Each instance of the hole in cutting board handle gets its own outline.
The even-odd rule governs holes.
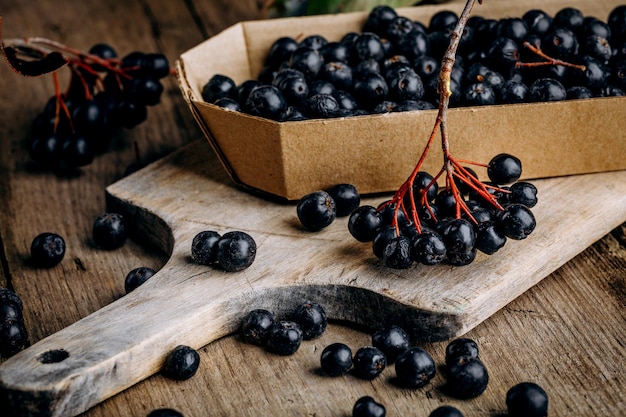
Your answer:
[[[53,349],[45,352],[38,356],[38,360],[43,364],[49,364],[62,362],[70,356],[68,352],[63,349]]]

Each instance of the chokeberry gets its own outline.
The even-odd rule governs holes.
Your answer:
[[[330,187],[327,191],[335,203],[337,217],[343,217],[348,215],[360,205],[360,195],[355,185],[347,183],[341,183]]]
[[[456,398],[463,399],[468,399],[476,397],[482,394],[488,385],[489,377],[486,366],[478,357],[466,356],[459,356],[448,365],[446,370],[447,376],[446,388],[449,393]]]
[[[9,321],[11,320],[0,323],[0,356],[5,357],[10,357],[27,347],[29,343],[27,332],[25,327],[22,321]]]
[[[493,157],[489,163],[487,169],[487,173],[491,181],[497,184],[509,184],[517,180],[521,176],[522,170],[522,165],[520,160],[516,157],[505,153],[501,153]]]
[[[320,190],[308,194],[302,197],[298,202],[296,209],[298,218],[303,226],[312,231],[318,231],[330,225],[336,219],[336,207],[335,202],[328,192]]]
[[[436,231],[429,230],[421,233],[413,239],[411,248],[414,261],[426,265],[433,265],[441,263],[445,259],[447,251],[445,243],[442,237]]]
[[[530,208],[534,207],[537,204],[538,200],[537,194],[538,192],[537,188],[531,183],[524,181],[518,181],[510,186],[510,192],[509,201],[512,203],[518,203]]]
[[[475,243],[476,249],[486,254],[490,255],[496,252],[506,244],[506,237],[500,230],[496,222],[491,220],[487,221],[481,222],[476,226],[476,241]]]
[[[270,350],[276,354],[285,356],[293,354],[298,350],[303,339],[303,333],[300,327],[296,322],[286,320],[282,320],[275,323],[270,329],[267,341],[267,345]]]
[[[243,270],[249,267],[255,260],[257,249],[256,243],[250,234],[240,231],[230,231],[221,236],[217,243],[216,259],[218,264],[225,270],[229,272],[235,272]]]
[[[302,336],[304,340],[308,340],[316,338],[322,335],[326,329],[328,322],[328,318],[324,309],[320,304],[313,302],[305,302],[297,306],[292,313],[292,320],[298,323],[302,331]]]
[[[164,365],[162,371],[165,376],[172,379],[181,380],[185,380],[190,378],[195,375],[199,367],[200,361],[200,356],[196,350],[186,345],[177,345],[168,355]]]
[[[230,77],[220,74],[216,74],[211,77],[203,87],[202,92],[202,96],[205,101],[209,103],[213,103],[217,100],[224,97],[229,97],[234,98],[236,91],[236,84]]]
[[[23,313],[21,308],[16,304],[12,302],[6,301],[0,301],[0,323],[4,322],[13,321],[13,322],[18,321],[23,321]]]
[[[244,106],[250,114],[274,120],[278,120],[282,112],[287,106],[287,102],[281,91],[276,87],[272,85],[260,85],[252,90],[249,94]]]
[[[411,250],[410,239],[403,235],[399,235],[390,239],[385,246],[382,258],[384,265],[390,268],[399,269],[407,269],[412,265],[413,261]]]
[[[356,401],[353,407],[352,417],[386,417],[386,409],[384,405],[376,401],[370,396],[363,396]]]
[[[358,349],[355,353],[353,359],[353,371],[356,376],[362,379],[371,380],[379,376],[386,367],[387,363],[385,355],[380,349],[373,346],[365,346]]]
[[[0,288],[0,303],[5,303],[14,304],[18,309],[23,310],[23,303],[20,297],[14,291],[7,288]]]
[[[351,235],[357,240],[361,242],[372,242],[376,235],[383,224],[381,213],[373,206],[365,205],[359,207],[353,211],[350,215],[348,223],[348,228]]]
[[[445,362],[447,366],[451,365],[455,362],[457,358],[462,357],[479,357],[479,348],[477,343],[473,339],[467,338],[458,338],[449,342],[446,347],[445,356]]]
[[[103,249],[110,250],[118,248],[123,245],[127,238],[125,219],[123,215],[116,213],[105,213],[94,220],[92,231],[92,236],[95,244]]]
[[[453,406],[448,405],[444,405],[438,407],[431,412],[428,417],[465,417],[460,410]]]
[[[265,309],[252,309],[243,319],[241,325],[242,339],[247,342],[258,346],[262,346],[266,344],[270,332],[276,320],[275,319],[273,313]]]
[[[548,413],[548,396],[545,390],[537,384],[532,382],[523,382],[515,385],[509,389],[506,395],[506,403],[509,416],[514,417],[545,417]]]
[[[419,388],[424,386],[429,383],[436,373],[436,368],[434,360],[428,352],[422,348],[418,347],[413,347],[399,355],[395,362],[395,368],[398,381],[401,385],[411,388]]]
[[[127,294],[129,293],[144,283],[156,273],[154,269],[147,267],[139,267],[132,270],[126,275],[124,283],[125,291]]]
[[[392,325],[380,328],[373,333],[372,338],[372,345],[382,351],[385,355],[388,363],[393,363],[399,355],[409,349],[410,345],[410,338],[407,332],[402,327],[395,325]]]
[[[180,412],[174,409],[168,408],[161,408],[159,409],[155,409],[150,412],[147,416],[148,417],[184,417],[184,415]]]
[[[192,241],[191,250],[191,256],[194,262],[204,265],[209,265],[217,261],[217,243],[221,237],[221,236],[217,231],[207,230],[206,231],[202,231],[195,235]]]
[[[512,204],[507,206],[504,210],[498,213],[497,222],[505,236],[517,240],[525,239],[536,228],[536,220],[531,210],[526,206],[519,204]]]
[[[66,246],[64,239],[59,235],[55,233],[46,232],[40,234],[33,239],[30,250],[33,263],[37,266],[46,268],[54,266],[61,262],[65,254]]]
[[[320,360],[321,369],[329,376],[339,376],[347,373],[351,369],[353,361],[352,352],[350,347],[343,343],[337,342],[329,345],[324,348],[321,355]]]

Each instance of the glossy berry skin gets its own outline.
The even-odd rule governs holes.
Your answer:
[[[250,93],[244,107],[253,115],[270,119],[278,120],[282,112],[287,106],[287,102],[281,91],[276,87],[272,85],[262,85],[253,89]]]
[[[330,94],[317,94],[307,98],[304,103],[305,115],[309,118],[328,118],[337,117],[339,114],[340,106],[336,99]]]
[[[229,272],[237,272],[248,268],[255,260],[257,248],[255,241],[249,234],[239,231],[232,231],[224,234],[217,242],[217,254],[216,252],[217,263],[225,270]]]
[[[273,325],[270,330],[267,341],[268,348],[273,352],[279,355],[285,356],[294,354],[299,348],[303,339],[303,334],[299,325],[293,321],[281,320]]]
[[[189,346],[179,345],[172,350],[167,357],[162,372],[166,377],[177,380],[186,380],[194,376],[198,369],[200,362],[200,357],[197,351]]]
[[[326,375],[335,377],[346,374],[351,369],[353,361],[351,349],[343,343],[338,342],[328,345],[323,350],[320,359],[321,368]]]
[[[506,395],[506,403],[509,417],[546,417],[548,414],[548,396],[544,389],[535,383],[529,382],[523,382],[517,384],[509,389]]]
[[[6,358],[12,356],[27,347],[29,343],[27,332],[25,327],[22,321],[13,321],[9,320],[0,324],[0,356]]]
[[[516,157],[505,153],[501,153],[493,157],[489,163],[487,169],[487,173],[491,181],[499,185],[512,183],[521,177],[522,170],[522,165],[520,160]]]
[[[385,354],[379,349],[373,346],[365,346],[358,349],[355,353],[353,359],[353,373],[359,378],[366,380],[371,380],[380,375],[387,365]]]
[[[92,236],[96,245],[105,250],[112,250],[121,247],[127,239],[125,220],[123,215],[116,213],[105,213],[94,220],[92,231]]]
[[[495,104],[497,99],[495,91],[492,87],[485,83],[476,83],[471,85],[465,90],[463,99],[465,104],[471,106],[475,106],[490,105]]]
[[[246,342],[254,345],[261,346],[265,345],[269,336],[270,332],[276,321],[273,313],[265,309],[252,309],[243,319],[241,325],[242,338]]]
[[[292,313],[292,320],[296,322],[300,326],[304,340],[310,340],[318,337],[322,335],[326,329],[328,322],[328,318],[324,309],[320,304],[312,302],[307,302],[297,306]]]
[[[205,101],[209,103],[212,103],[221,98],[227,97],[236,98],[236,84],[230,77],[220,74],[216,74],[210,78],[208,82],[204,86],[202,92],[202,96]]]
[[[348,228],[351,235],[357,240],[361,242],[372,242],[376,235],[383,224],[382,214],[373,206],[365,205],[354,210],[349,217]]]
[[[46,268],[52,267],[61,262],[65,254],[66,246],[64,239],[58,234],[46,232],[38,235],[33,240],[31,244],[31,259],[36,266]]]
[[[438,407],[431,412],[427,417],[464,417],[461,411],[455,407],[448,405],[445,405]]]
[[[506,241],[506,236],[501,231],[495,221],[488,220],[480,223],[476,226],[476,241],[475,245],[477,250],[489,255],[493,254],[505,245]]]
[[[446,347],[445,358],[445,362],[447,366],[451,366],[455,362],[457,358],[462,357],[470,357],[479,358],[479,348],[476,342],[469,338],[458,338],[449,342]]]
[[[382,259],[385,266],[395,269],[406,269],[410,267],[413,262],[411,251],[410,239],[404,235],[400,235],[393,238],[388,241],[384,249]]]
[[[497,222],[504,235],[512,239],[519,240],[525,239],[536,228],[536,220],[531,210],[526,206],[519,204],[512,204],[507,206],[504,211],[498,213]]]
[[[21,299],[14,291],[7,288],[0,288],[0,303],[7,303],[15,305],[19,310],[23,310],[23,303]]]
[[[151,411],[147,416],[148,417],[184,417],[184,415],[180,412],[174,409],[166,408],[159,408],[161,409],[156,409]]]
[[[330,187],[327,191],[335,203],[336,209],[336,217],[343,217],[347,216],[360,205],[360,195],[355,185],[345,183],[341,183]]]
[[[413,239],[411,248],[414,261],[426,265],[433,265],[441,263],[445,259],[447,251],[443,238],[437,233],[433,231],[429,231],[421,233]]]
[[[467,399],[474,398],[482,394],[488,385],[489,377],[486,367],[480,359],[476,357],[464,356],[459,356],[447,366],[447,382],[446,387],[449,394],[458,399]]]
[[[395,364],[396,373],[399,383],[403,386],[411,388],[419,388],[424,386],[429,383],[436,373],[436,368],[435,363],[431,355],[423,349],[418,347],[413,347],[397,357]]]
[[[372,345],[382,351],[385,355],[388,363],[393,363],[399,355],[403,353],[410,348],[410,338],[407,332],[402,328],[396,325],[391,325],[379,329],[372,334]]]
[[[529,87],[528,98],[531,101],[536,102],[559,101],[566,99],[568,93],[562,83],[555,79],[551,78],[540,78],[532,83]]]
[[[386,408],[382,404],[375,401],[371,396],[365,396],[358,399],[353,406],[352,417],[386,417]]]
[[[156,273],[154,269],[147,267],[139,267],[132,270],[126,275],[124,283],[125,291],[127,294],[129,293],[144,283]]]
[[[447,254],[456,253],[466,253],[472,250],[474,247],[476,237],[474,229],[471,223],[464,219],[453,219],[445,223],[441,232],[442,237],[446,246]]]
[[[524,205],[530,208],[534,207],[538,201],[537,193],[538,191],[536,187],[531,183],[523,181],[520,181],[515,183],[510,186],[510,191],[509,200],[511,203],[515,203]]]
[[[195,235],[192,241],[191,250],[191,257],[194,262],[204,265],[209,265],[217,261],[217,243],[221,237],[221,236],[217,231],[207,230],[206,231],[202,231]]]
[[[21,308],[16,304],[12,302],[6,301],[0,301],[0,323],[4,322],[13,321],[11,322],[19,321],[23,321],[23,313]]]
[[[302,197],[298,202],[296,209],[298,218],[304,227],[311,231],[318,231],[330,225],[336,219],[336,206],[332,197],[326,191],[320,190],[308,194]]]
[[[385,249],[388,243],[397,236],[395,227],[389,224],[381,227],[376,236],[372,242],[372,252],[378,259],[382,259],[384,254]]]

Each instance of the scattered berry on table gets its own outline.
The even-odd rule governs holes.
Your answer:
[[[235,272],[243,270],[249,267],[255,261],[257,249],[256,243],[250,235],[241,231],[232,231],[223,234],[217,243],[216,259],[218,264],[225,270],[231,272]]]
[[[162,408],[153,410],[149,413],[148,413],[147,417],[184,417],[184,415],[180,412],[174,409],[166,408]]]
[[[321,368],[326,375],[331,376],[338,376],[346,374],[352,368],[353,358],[351,349],[345,343],[336,342],[325,347],[322,352],[320,359]]]
[[[30,250],[33,263],[37,266],[45,268],[52,267],[60,263],[64,256],[66,251],[66,245],[64,239],[59,235],[55,233],[46,232],[40,234],[33,239]]]
[[[242,336],[244,341],[255,345],[262,346],[266,344],[270,333],[276,321],[273,313],[265,309],[254,309],[249,312],[246,315],[243,319],[241,325]]]
[[[298,201],[296,209],[298,218],[304,227],[312,231],[318,231],[330,225],[336,219],[336,206],[332,197],[326,191],[320,190],[305,195]]]
[[[163,367],[162,372],[166,377],[177,380],[185,380],[194,376],[199,368],[200,360],[200,356],[196,350],[188,346],[182,345],[178,345],[168,354],[165,363]]]
[[[402,327],[395,325],[392,325],[380,328],[372,334],[372,345],[380,350],[385,354],[387,362],[391,364],[391,363],[395,362],[396,358],[410,348],[410,338],[407,332]]]
[[[123,215],[116,213],[105,213],[94,220],[92,232],[92,236],[94,241],[97,246],[103,249],[110,250],[117,249],[123,245],[127,238],[125,219]]]
[[[355,185],[343,183],[341,184],[337,184],[329,188],[327,191],[335,203],[336,209],[336,217],[342,217],[347,216],[360,205],[360,194]]]
[[[362,379],[371,380],[380,375],[387,365],[385,354],[379,349],[373,346],[365,346],[358,349],[353,356],[353,371],[356,376]]]
[[[303,339],[303,334],[299,325],[292,321],[286,320],[282,320],[275,323],[270,330],[267,341],[267,346],[269,350],[279,355],[287,356],[295,353],[299,348]]]
[[[353,407],[352,413],[352,417],[386,417],[386,409],[384,405],[375,401],[372,397],[368,396],[363,396],[356,401]]]
[[[431,412],[427,417],[464,417],[461,411],[455,407],[448,405],[445,405],[438,407]]]
[[[506,403],[509,416],[514,417],[544,417],[548,415],[548,396],[545,390],[537,384],[532,382],[522,382],[515,385],[509,389],[506,395]]]
[[[129,293],[144,283],[156,273],[154,269],[147,267],[139,267],[130,271],[126,276],[124,282],[125,291],[127,294]]]
[[[197,264],[208,265],[215,263],[217,260],[217,243],[221,236],[217,231],[207,230],[206,231],[202,231],[195,235],[192,241],[191,250],[191,257]]]
[[[449,342],[446,347],[445,357],[445,361],[446,365],[450,366],[457,358],[462,357],[472,357],[479,358],[479,348],[477,343],[473,339],[467,338],[458,338]]]
[[[431,355],[425,349],[418,347],[414,347],[405,351],[396,358],[395,365],[395,369],[397,378],[400,385],[411,388],[419,388],[424,386],[429,383],[436,373],[436,368],[435,363]]]
[[[313,302],[307,302],[297,305],[290,318],[299,325],[302,331],[302,336],[304,340],[310,340],[318,337],[322,335],[326,329],[328,322],[328,318],[325,310],[320,304]]]
[[[449,394],[458,399],[468,399],[476,397],[482,394],[487,387],[489,380],[488,370],[480,358],[469,356],[459,356],[446,366],[446,389]]]
[[[355,239],[361,242],[372,242],[381,227],[383,222],[381,213],[375,207],[367,205],[363,205],[354,210],[349,217],[348,226],[349,231]]]

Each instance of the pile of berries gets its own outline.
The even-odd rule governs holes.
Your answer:
[[[426,24],[401,16],[390,6],[378,6],[371,11],[360,32],[347,33],[339,42],[329,41],[320,33],[300,39],[281,37],[274,42],[267,55],[264,67],[257,79],[245,81],[238,85],[227,75],[216,74],[204,85],[202,94],[205,101],[225,108],[279,121],[291,121],[317,118],[342,117],[398,111],[431,109],[438,106],[437,78],[444,53],[450,42],[450,34],[460,17],[452,11],[440,11]],[[451,106],[469,106],[613,96],[623,96],[626,89],[626,5],[613,9],[605,22],[593,16],[584,16],[580,10],[570,7],[562,9],[552,16],[538,9],[530,10],[521,17],[503,18],[498,20],[472,16],[464,29],[451,76]]]
[[[13,355],[27,347],[29,343],[28,335],[23,320],[23,306],[22,301],[18,295],[10,289],[2,288],[0,291],[0,356],[5,358]]]
[[[29,148],[31,158],[39,164],[53,167],[76,168],[90,164],[95,156],[106,151],[115,130],[122,128],[130,129],[147,120],[147,107],[158,104],[164,89],[161,79],[171,73],[169,63],[164,54],[156,53],[133,52],[119,59],[115,50],[110,45],[101,43],[93,46],[87,54],[79,54],[75,57],[70,52],[67,66],[71,69],[71,79],[65,92],[60,91],[55,73],[56,94],[50,98],[41,112],[35,118],[32,124]]]

